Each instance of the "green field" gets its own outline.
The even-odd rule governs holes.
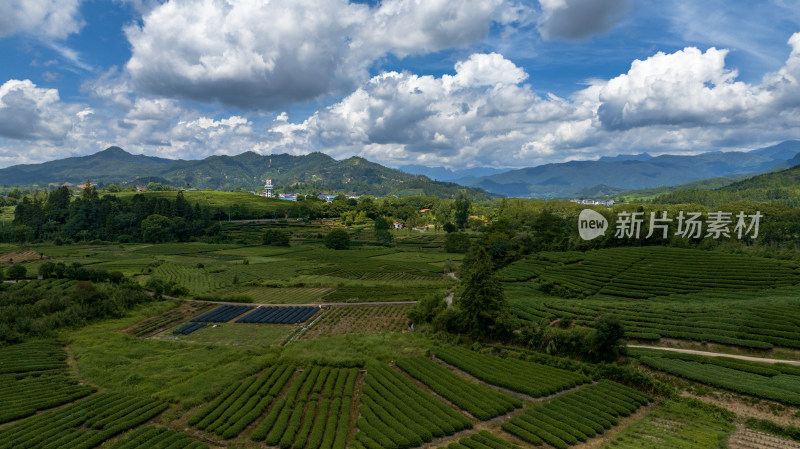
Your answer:
[[[326,231],[325,224],[292,226],[291,247],[262,246],[257,240],[264,224],[226,224],[238,241],[223,243],[1,245],[0,254],[31,252],[35,257],[24,263],[31,279],[45,262],[120,272],[134,285],[145,286],[156,280],[184,289],[168,299],[149,296],[105,315],[54,325],[66,314],[62,300],[78,310],[93,301],[87,280],[59,279],[0,284],[0,331],[13,324],[27,342],[0,347],[0,449],[21,447],[132,448],[209,448],[360,449],[432,447],[463,449],[553,447],[562,449],[587,443],[602,448],[664,447],[723,448],[738,424],[741,428],[752,410],[773,410],[776,422],[793,424],[800,401],[800,367],[630,348],[624,357],[598,364],[579,353],[602,316],[614,315],[623,326],[625,340],[654,345],[694,345],[709,350],[796,359],[800,343],[800,278],[797,262],[718,251],[663,247],[610,248],[587,251],[542,251],[529,253],[496,271],[516,330],[507,342],[448,332],[446,322],[410,322],[414,303],[455,295],[456,307],[464,286],[443,272],[469,263],[469,257],[443,251],[441,234],[398,233],[394,247],[372,246],[367,238],[346,251],[327,250],[315,234]],[[300,306],[314,303],[313,315],[300,324],[210,323],[187,335],[173,334],[199,315],[232,303]],[[710,401],[736,400],[736,414],[698,401],[676,399],[683,391]],[[108,280],[92,284],[113,298],[123,292]],[[11,316],[45,313],[37,326]]]

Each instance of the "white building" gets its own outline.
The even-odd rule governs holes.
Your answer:
[[[273,187],[271,180],[271,178],[267,178],[266,182],[264,186],[264,191],[260,193],[259,192],[259,196],[270,198],[274,198]]]

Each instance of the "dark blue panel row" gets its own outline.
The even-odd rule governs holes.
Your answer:
[[[236,323],[260,323],[289,324],[300,323],[304,322],[310,318],[319,310],[318,307],[308,306],[302,306],[300,307],[260,307],[254,311],[237,320]]]
[[[205,323],[189,323],[174,331],[173,332],[174,335],[187,335],[205,326]]]
[[[227,322],[240,315],[254,308],[253,306],[238,306],[226,305],[217,308],[192,319],[191,322]]]

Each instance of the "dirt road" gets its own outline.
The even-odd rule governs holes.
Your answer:
[[[668,351],[714,357],[726,357],[749,361],[767,363],[783,363],[791,365],[800,366],[800,361],[787,360],[764,358],[740,355],[709,352],[687,349],[642,345],[627,345],[631,348],[637,348],[654,349]]]

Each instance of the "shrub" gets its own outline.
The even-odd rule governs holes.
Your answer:
[[[349,249],[350,245],[350,236],[345,230],[337,229],[331,231],[326,235],[324,239],[324,243],[326,247],[331,249],[338,250]]]
[[[264,245],[277,246],[290,246],[290,238],[288,233],[284,231],[277,229],[267,229],[264,234],[262,242]]]

